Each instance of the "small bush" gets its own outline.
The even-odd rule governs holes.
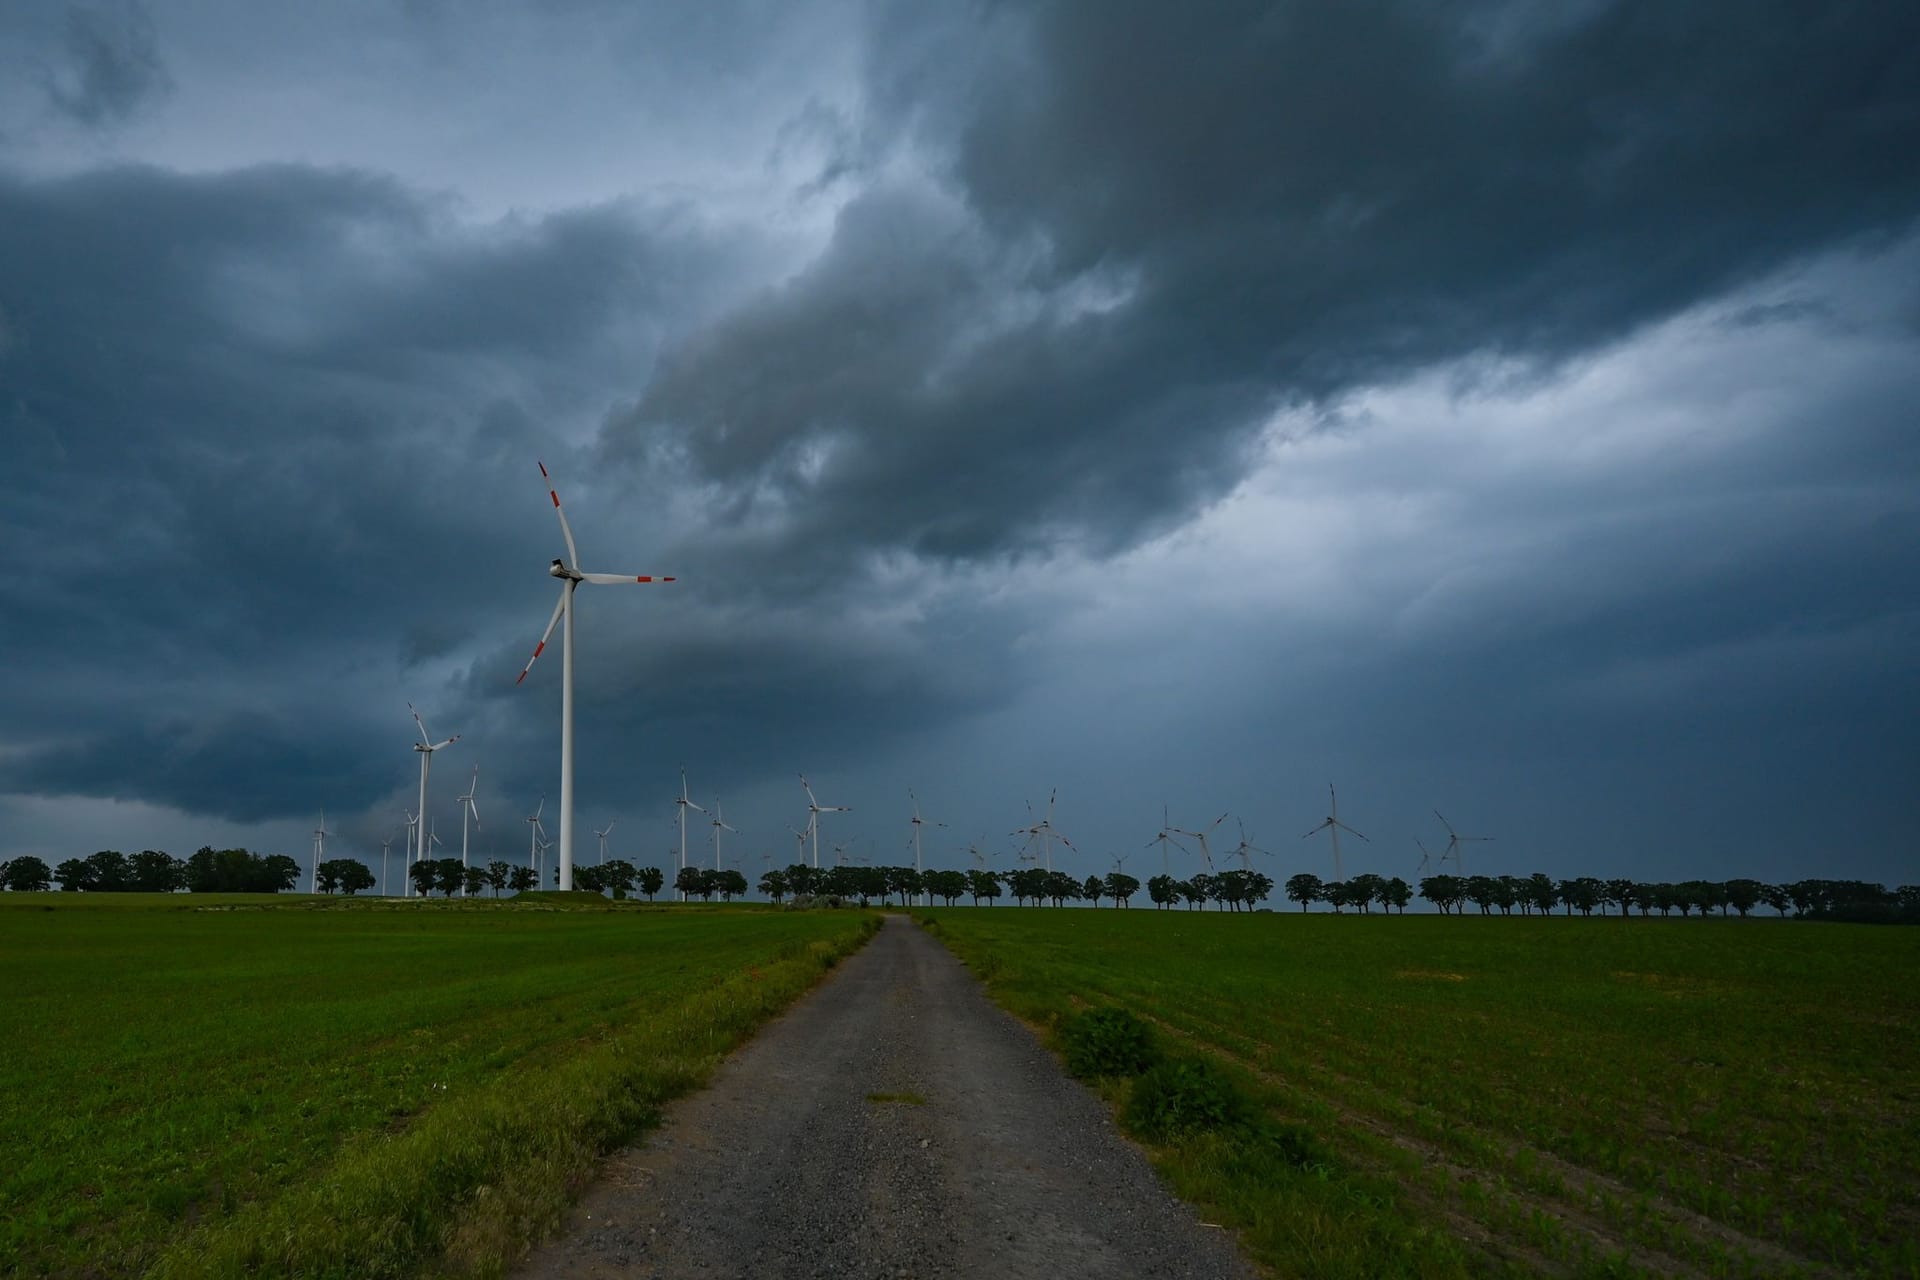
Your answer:
[[[1150,1028],[1135,1015],[1115,1006],[1090,1010],[1068,1020],[1061,1029],[1060,1036],[1065,1061],[1070,1073],[1082,1078],[1138,1075],[1159,1061],[1160,1056]]]
[[[1240,1123],[1247,1115],[1246,1103],[1231,1081],[1211,1062],[1195,1058],[1170,1059],[1147,1071],[1134,1084],[1122,1119],[1128,1129],[1142,1137],[1158,1141],[1186,1134],[1218,1130]]]

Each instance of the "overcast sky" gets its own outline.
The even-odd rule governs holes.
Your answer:
[[[1347,870],[1409,875],[1445,839],[1435,808],[1471,835],[1470,872],[1920,880],[1920,9],[1915,4],[1521,0],[1260,4],[501,1],[272,5],[232,0],[104,0],[0,7],[0,423],[8,463],[0,519],[0,857],[237,844],[302,858],[323,805],[340,854],[381,855],[418,786],[409,700],[455,745],[436,757],[431,815],[457,852],[456,794],[479,765],[477,853],[525,858],[528,812],[558,795],[559,645],[514,686],[553,605],[560,535],[535,462],[551,469],[590,570],[678,575],[676,584],[579,591],[577,859],[611,819],[613,854],[668,866],[680,766],[702,804],[721,796],[744,871],[791,858],[806,772],[826,805],[822,854],[908,861],[908,787],[931,820],[930,863],[1014,865],[1015,830],[1055,787],[1068,870],[1158,872],[1157,829],[1211,824],[1216,858],[1247,832],[1270,875],[1333,871],[1315,826],[1338,783]]]

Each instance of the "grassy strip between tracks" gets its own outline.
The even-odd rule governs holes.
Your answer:
[[[1287,1275],[1915,1275],[1920,1263],[1911,1187],[1920,1184],[1920,1103],[1910,1074],[1920,1037],[1908,983],[1920,962],[1920,931],[1774,922],[1467,919],[963,909],[921,913],[1004,1006],[1044,1030],[1070,1058],[1088,1009],[1123,1008],[1147,1026],[1161,1057],[1200,1061],[1232,1090],[1229,1122],[1143,1135],[1156,1110],[1137,1101],[1149,1077],[1119,1072],[1096,1081],[1179,1194],[1238,1229],[1252,1254]]]
[[[554,1223],[604,1155],[645,1128],[663,1101],[701,1086],[721,1057],[872,935],[879,918],[864,914],[621,908],[565,911],[564,904],[302,904],[168,898],[130,903],[6,895],[0,905],[0,1069],[0,1144],[11,1156],[0,1176],[0,1275],[157,1277],[491,1275]]]

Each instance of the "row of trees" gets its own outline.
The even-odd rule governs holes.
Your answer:
[[[64,892],[213,892],[276,893],[294,889],[303,871],[294,859],[285,855],[262,855],[243,849],[215,849],[204,846],[192,856],[183,860],[161,851],[146,850],[130,855],[111,850],[99,851],[85,858],[71,858],[51,867],[38,856],[26,855],[0,863],[0,888],[17,892],[49,891],[56,880]]]
[[[1724,881],[1640,882],[1625,878],[1576,877],[1557,880],[1541,872],[1527,877],[1434,875],[1421,879],[1417,894],[1446,914],[1461,914],[1469,904],[1483,915],[1550,914],[1557,908],[1589,916],[1612,906],[1623,916],[1635,908],[1644,916],[1657,911],[1664,916],[1737,912],[1742,918],[1763,903],[1784,917],[1789,911],[1808,919],[1920,921],[1920,886],[1910,885],[1894,890],[1864,881],[1809,879],[1778,886],[1747,878]],[[1404,880],[1363,874],[1344,882],[1326,882],[1304,872],[1288,879],[1284,893],[1304,910],[1313,902],[1327,902],[1337,912],[1350,905],[1366,912],[1374,905],[1404,910],[1413,890]]]
[[[1588,876],[1558,879],[1539,872],[1527,877],[1435,875],[1420,879],[1417,893],[1445,914],[1526,914],[1627,912],[1747,915],[1762,903],[1776,912],[1814,919],[1920,921],[1920,884],[1896,889],[1864,881],[1811,879],[1776,885],[1753,880],[1650,882]],[[800,863],[763,873],[757,887],[768,899],[821,896],[883,905],[927,895],[951,905],[965,898],[979,906],[1009,895],[1019,906],[1109,901],[1124,908],[1141,888],[1140,880],[1120,872],[1084,878],[1041,868],[918,871],[913,867],[843,865],[824,869]],[[0,888],[20,892],[61,890],[84,892],[283,892],[296,888],[303,870],[292,857],[204,847],[185,860],[151,849],[128,855],[110,849],[50,866],[31,854],[0,863]],[[1270,896],[1275,882],[1258,871],[1238,869],[1180,879],[1160,874],[1145,882],[1155,907],[1250,909]],[[1404,911],[1416,892],[1405,879],[1368,873],[1334,882],[1303,872],[1286,880],[1284,894],[1304,911],[1318,901],[1342,911]],[[539,886],[533,870],[497,860],[468,868],[456,857],[412,863],[406,873],[419,894],[472,895],[526,892]],[[663,871],[622,860],[574,868],[578,888],[624,898],[640,893],[652,900],[667,885]],[[684,897],[729,901],[750,891],[746,877],[737,870],[685,867],[671,886]],[[319,892],[351,895],[375,887],[374,874],[356,858],[327,860],[316,869]]]

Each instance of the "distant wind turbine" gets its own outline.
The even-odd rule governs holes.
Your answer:
[[[1144,847],[1151,848],[1157,844],[1162,852],[1163,875],[1170,875],[1170,864],[1168,854],[1168,844],[1178,846],[1178,841],[1173,839],[1175,829],[1171,827],[1167,806],[1163,805],[1163,823],[1155,838],[1147,843]]]
[[[324,808],[321,808],[319,825],[312,834],[314,838],[313,851],[313,868],[310,892],[317,895],[317,870],[324,857],[324,841],[329,833],[325,826]]]
[[[1240,834],[1240,843],[1227,856],[1238,855],[1241,859],[1245,870],[1251,873],[1251,854],[1257,853],[1268,856],[1273,856],[1271,852],[1252,844],[1246,834],[1243,821],[1236,819]]]
[[[480,820],[475,802],[478,768],[477,763],[473,768],[468,791],[458,798],[462,813],[462,861],[463,871],[469,868],[468,839],[468,823],[470,817],[475,830],[480,829]]]
[[[828,812],[850,812],[851,806],[824,806],[819,804],[804,775],[800,775],[800,780],[808,798],[808,810],[809,814],[808,827],[812,848],[813,867],[818,868],[819,864],[818,831],[819,815]]]
[[[530,826],[529,869],[538,875],[538,858],[541,842],[544,838],[544,832],[541,822],[541,815],[544,809],[544,796],[541,796],[535,815],[526,816],[524,820]]]
[[[420,780],[419,819],[425,821],[427,813],[427,793],[430,765],[433,754],[459,740],[461,735],[457,734],[437,743],[433,742],[417,709],[409,701],[408,706],[420,733],[421,741],[412,745],[413,749],[420,754]],[[419,840],[417,831],[418,860],[426,860],[430,848],[425,841]]]
[[[679,839],[678,868],[684,870],[688,864],[687,857],[686,834],[687,810],[691,808],[703,814],[708,812],[690,799],[685,769],[681,768],[682,794],[675,800],[679,826]]]
[[[721,853],[721,831],[738,833],[737,829],[733,828],[724,821],[720,799],[716,797],[715,808],[709,822],[713,830],[712,834],[715,862],[715,871],[722,870]]]
[[[1055,828],[1052,822],[1057,792],[1057,787],[1050,792],[1046,816],[1026,827],[1018,829],[1008,834],[1027,836],[1029,845],[1037,841],[1041,848],[1042,859],[1046,870],[1051,873],[1051,842],[1056,839],[1070,849],[1074,847],[1069,839]],[[1029,802],[1029,816],[1032,817],[1032,808]]]
[[[1197,831],[1177,828],[1170,828],[1171,834],[1188,836],[1198,843],[1203,860],[1209,873],[1214,872],[1215,866],[1211,855],[1210,842],[1211,833],[1221,825],[1230,814],[1224,812],[1204,828]]]
[[[418,860],[419,855],[417,851],[420,842],[419,837],[420,826],[419,815],[408,810],[406,826],[407,842],[406,865],[409,869],[413,862]],[[403,896],[409,896],[410,876],[403,870]]]
[[[594,830],[593,834],[598,838],[598,863],[604,866],[607,856],[607,839],[616,824],[616,820],[609,822],[607,828]]]
[[[1456,874],[1465,875],[1462,844],[1469,842],[1491,842],[1493,837],[1463,836],[1456,832],[1442,815],[1435,809],[1436,816],[1448,832],[1450,839],[1439,860],[1441,865],[1452,859]]]
[[[1368,838],[1338,819],[1337,812],[1337,797],[1333,785],[1329,784],[1330,811],[1328,816],[1318,825],[1303,835],[1303,839],[1309,838],[1324,829],[1330,833],[1334,866],[1334,877],[1336,881],[1342,881],[1342,872],[1339,841],[1339,834],[1342,829],[1366,842]]]
[[[381,880],[381,896],[388,896],[389,891],[388,884],[388,860],[392,839],[390,835],[382,842],[383,858]]]
[[[574,538],[549,474],[541,462],[541,475],[548,481],[549,494],[560,523],[568,558],[551,560],[549,575],[562,580],[559,598],[546,630],[516,682],[523,681],[564,614],[563,643],[559,888],[564,891],[572,889],[573,831],[574,607],[574,593],[580,583],[605,584],[673,582],[672,576],[632,575],[581,572]]]
[[[917,805],[917,798],[910,787],[909,795],[912,806],[911,824],[916,872],[924,875],[922,852],[921,828],[928,823],[921,815]],[[930,896],[922,889],[923,905],[930,905]],[[933,822],[932,825],[945,827],[945,823]]]
[[[1420,850],[1422,856],[1416,874],[1418,876],[1424,876],[1430,873],[1431,867],[1431,855],[1422,842],[1416,839],[1416,845]]]

